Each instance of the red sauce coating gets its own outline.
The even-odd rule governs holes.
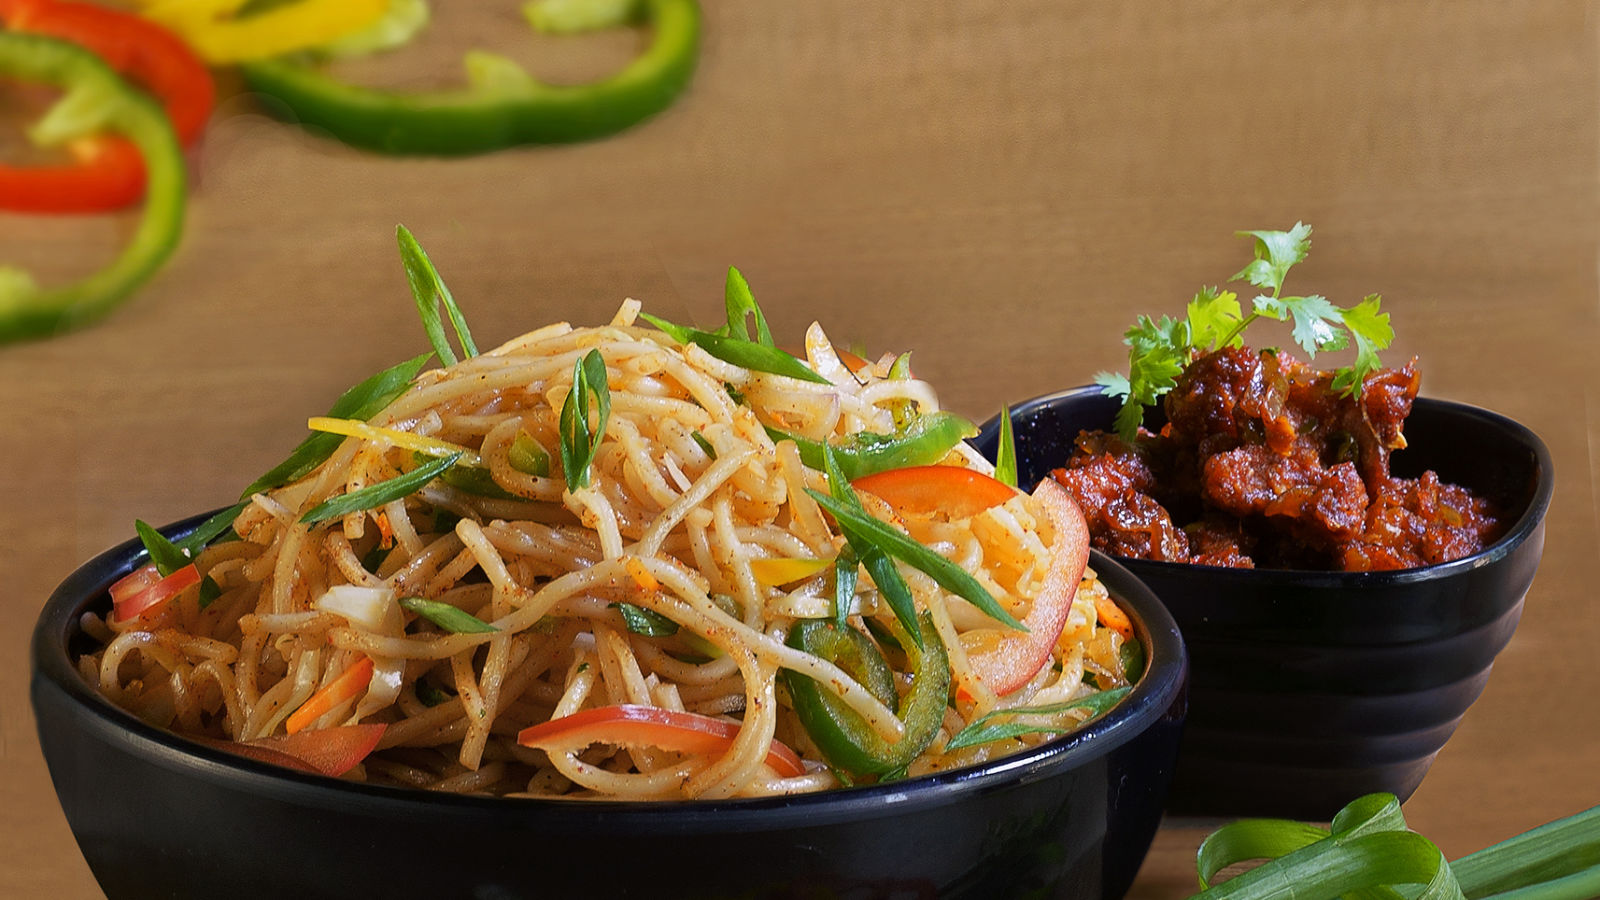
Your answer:
[[[1492,543],[1502,530],[1488,502],[1459,487],[1443,484],[1431,470],[1414,480],[1389,475],[1389,453],[1404,446],[1403,425],[1419,386],[1416,362],[1370,374],[1358,398],[1332,390],[1332,373],[1319,371],[1283,353],[1242,348],[1222,349],[1192,362],[1164,400],[1168,422],[1157,435],[1142,429],[1133,443],[1106,432],[1082,432],[1065,467],[1052,472],[1084,511],[1095,547],[1113,555],[1218,566],[1364,571],[1416,567],[1465,557]]]

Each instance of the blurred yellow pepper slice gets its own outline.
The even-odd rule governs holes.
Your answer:
[[[264,59],[322,45],[358,31],[377,21],[387,10],[390,0],[298,0],[255,12],[247,11],[248,0],[153,0],[147,3],[143,15],[180,33],[205,60],[216,65]]]

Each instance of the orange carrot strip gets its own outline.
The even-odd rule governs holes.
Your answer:
[[[1133,636],[1133,630],[1131,622],[1127,615],[1107,594],[1096,594],[1095,603],[1096,612],[1100,625],[1110,628],[1118,632],[1126,640],[1131,640]]]
[[[315,693],[288,717],[285,725],[288,735],[297,733],[337,706],[359,695],[369,685],[374,669],[373,659],[365,656]]]

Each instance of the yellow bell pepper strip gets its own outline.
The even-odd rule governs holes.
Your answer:
[[[255,13],[240,14],[248,0],[161,0],[147,7],[144,15],[180,33],[201,56],[212,64],[228,64],[269,58],[322,45],[360,31],[378,21],[388,8],[388,0],[299,0]]]
[[[477,82],[465,88],[420,92],[399,92],[342,83],[306,61],[288,58],[254,60],[241,68],[250,89],[268,99],[268,108],[355,146],[393,154],[468,155],[529,143],[552,143],[588,140],[621,131],[666,108],[689,82],[697,60],[701,17],[696,0],[642,0],[640,18],[654,33],[646,50],[618,73],[590,84],[563,86],[542,84],[502,59],[490,59],[480,52],[470,55]]]
[[[34,128],[32,134],[46,143],[68,141],[86,134],[115,133],[129,139],[143,157],[147,176],[146,202],[141,220],[130,242],[109,266],[79,281],[55,288],[42,288],[25,270],[0,265],[0,343],[52,335],[87,323],[107,313],[143,283],[166,261],[180,240],[184,217],[186,176],[182,152],[168,118],[152,99],[124,81],[93,53],[73,43],[37,35],[0,31],[0,79],[46,84],[64,91],[64,96]]]

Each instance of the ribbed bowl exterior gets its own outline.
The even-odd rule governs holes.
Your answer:
[[[398,898],[773,898],[1121,898],[1133,880],[1161,819],[1184,719],[1187,666],[1181,635],[1161,603],[1127,571],[1101,555],[1094,561],[1110,591],[1123,600],[1151,654],[1151,665],[1127,701],[1083,730],[1025,753],[966,769],[876,786],[791,797],[714,802],[616,803],[463,797],[355,784],[285,770],[196,745],[144,724],[103,699],[78,676],[71,661],[83,648],[77,622],[85,609],[106,607],[105,588],[136,563],[138,544],[111,550],[74,573],[49,600],[34,631],[32,696],[39,736],[60,802],[91,870],[109,898],[200,897],[263,898],[347,896]],[[180,535],[198,524],[198,517],[167,530]]]
[[[1393,456],[1395,475],[1411,477],[1431,468],[1446,482],[1464,485],[1496,500],[1513,525],[1495,545],[1468,559],[1417,569],[1376,573],[1239,570],[1127,559],[1118,560],[1152,589],[1177,620],[1190,650],[1192,674],[1189,720],[1167,809],[1177,814],[1276,816],[1325,820],[1359,794],[1384,790],[1408,798],[1487,681],[1493,661],[1512,636],[1541,555],[1553,474],[1548,451],[1534,433],[1502,416],[1466,405],[1419,397],[1404,428],[1409,447]],[[1030,484],[1066,462],[1079,431],[1108,428],[1119,404],[1093,386],[1032,399],[1011,410],[1021,479]],[[987,423],[974,443],[993,459],[998,438],[998,420]]]

